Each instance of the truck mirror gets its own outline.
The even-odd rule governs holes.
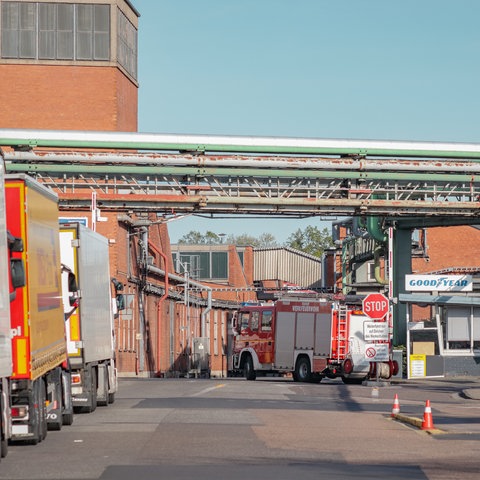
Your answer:
[[[70,307],[73,307],[78,308],[79,304],[79,297],[75,295],[71,295],[70,297],[69,295],[69,303]]]
[[[26,285],[26,278],[24,264],[22,259],[16,258],[10,258],[11,280],[13,288],[15,289],[23,287]]]
[[[116,279],[117,278],[112,278],[111,281],[113,284],[116,292],[124,291],[123,290],[123,284]]]
[[[123,294],[117,294],[116,297],[117,309],[118,311],[125,310],[125,299]]]
[[[229,314],[229,321],[231,322],[231,326],[233,334],[235,335],[239,335],[237,319],[237,314],[236,312],[232,315],[233,314]]]
[[[76,281],[76,277],[74,273],[73,272],[69,272],[68,275],[68,291],[71,292],[77,292],[78,290],[77,282]]]
[[[21,237],[16,237],[12,235],[8,230],[7,233],[7,239],[8,247],[11,252],[23,252],[24,249],[23,240]]]

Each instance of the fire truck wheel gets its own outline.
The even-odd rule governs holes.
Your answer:
[[[310,362],[308,358],[302,356],[297,359],[294,376],[299,382],[307,382],[311,381],[311,371]]]
[[[244,375],[247,381],[248,380],[255,380],[256,378],[256,373],[253,366],[253,361],[250,355],[248,355],[245,361],[244,368]]]
[[[343,371],[347,374],[353,373],[352,372],[354,367],[353,363],[351,359],[348,358],[344,360],[343,367]]]

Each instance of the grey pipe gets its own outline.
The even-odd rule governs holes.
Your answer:
[[[119,164],[156,166],[162,165],[177,166],[192,166],[201,168],[216,167],[268,168],[333,170],[374,171],[401,171],[432,172],[432,170],[444,172],[467,172],[476,173],[480,172],[480,164],[475,162],[458,160],[454,161],[443,160],[432,165],[431,161],[422,160],[388,159],[366,159],[358,160],[346,157],[336,159],[326,158],[267,156],[263,157],[260,166],[257,157],[232,155],[227,158],[223,156],[217,156],[146,153],[142,155],[126,153],[122,155],[102,152],[88,153],[69,152],[55,153],[18,152],[8,152],[4,151],[3,156],[6,161],[44,163]]]
[[[480,145],[472,143],[451,143],[372,140],[328,139],[284,137],[268,137],[168,134],[160,134],[125,132],[74,131],[21,129],[0,129],[0,146],[34,146],[80,148],[101,148],[116,149],[212,152],[226,152],[316,154],[370,156],[449,158],[480,158]]]

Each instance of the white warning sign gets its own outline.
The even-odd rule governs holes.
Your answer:
[[[389,360],[389,344],[365,344],[365,359],[370,361],[381,362]]]
[[[364,340],[369,342],[384,341],[389,341],[389,329],[388,322],[384,322],[364,321]]]

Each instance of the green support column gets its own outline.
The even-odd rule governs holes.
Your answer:
[[[405,293],[405,274],[412,274],[411,249],[411,229],[394,229],[393,234],[393,297],[398,299],[400,293]],[[400,304],[398,301],[393,307],[393,341],[394,345],[406,345],[406,339],[407,335],[406,328],[406,318],[407,308],[406,304]]]

